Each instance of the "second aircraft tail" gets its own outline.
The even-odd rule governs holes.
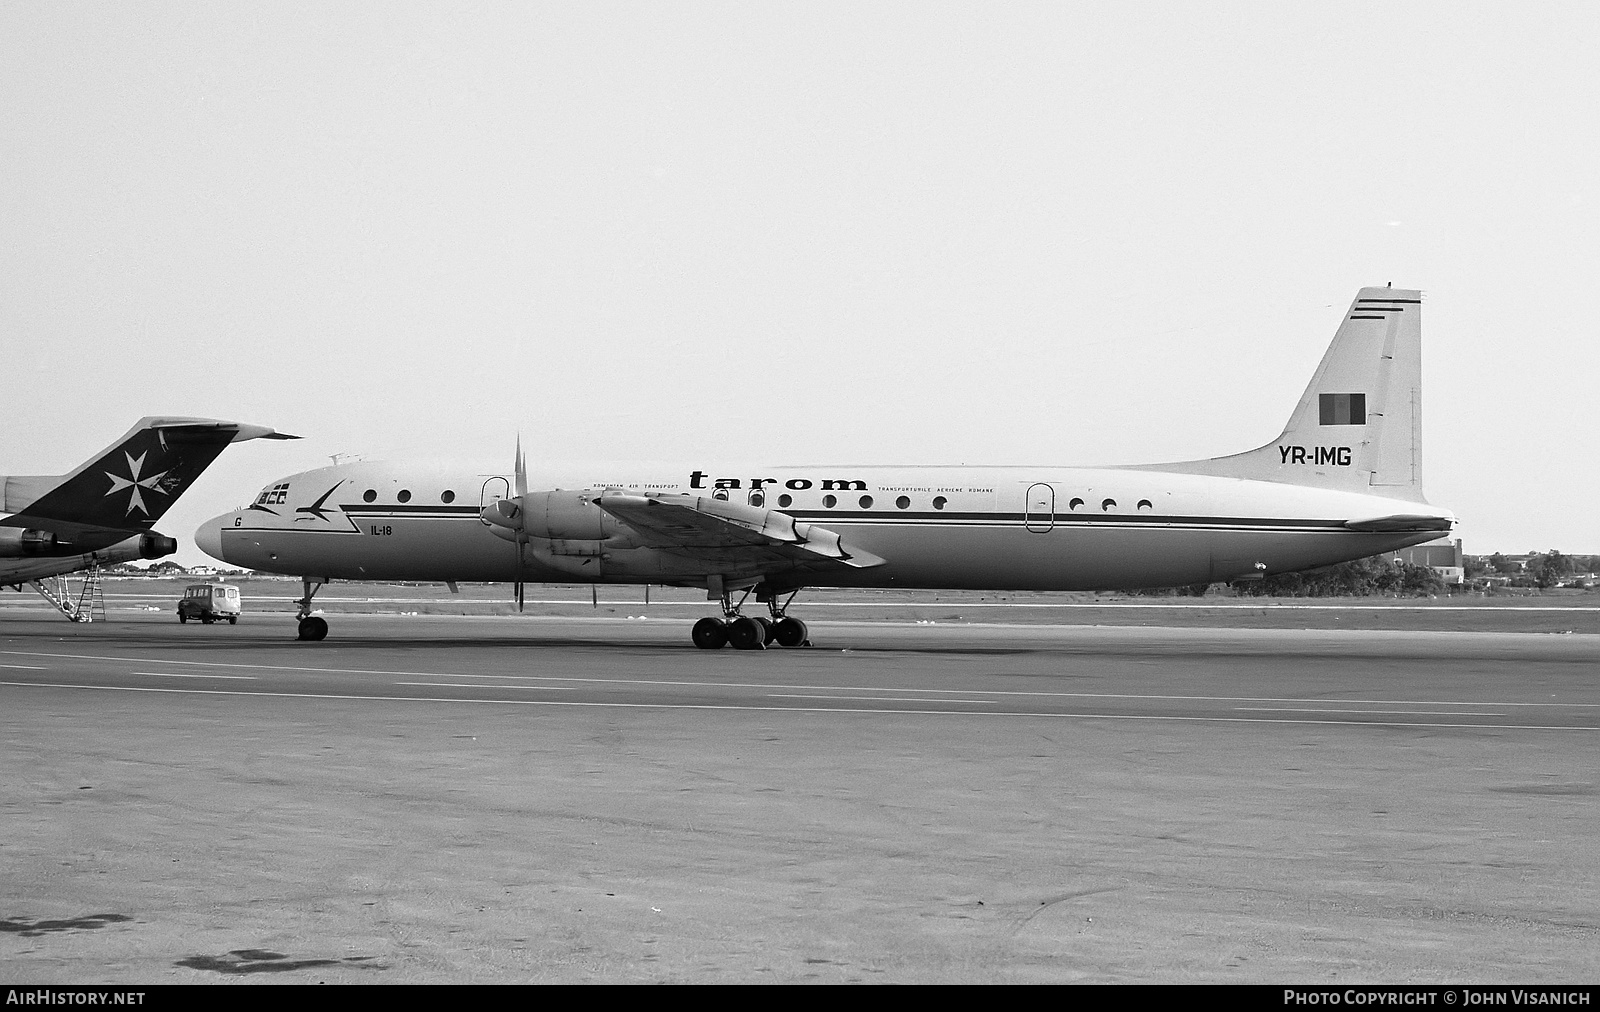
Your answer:
[[[179,495],[204,471],[229,443],[255,438],[294,439],[269,428],[222,420],[180,417],[145,417],[117,442],[64,476],[17,476],[0,479],[0,504],[11,516],[2,518],[0,525],[50,531],[76,544],[92,533],[104,539],[150,530]]]

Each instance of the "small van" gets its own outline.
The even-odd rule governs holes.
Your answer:
[[[224,620],[236,625],[242,610],[240,592],[237,586],[220,583],[193,584],[186,588],[183,598],[179,601],[177,612],[180,623],[187,623],[192,617],[206,624]]]

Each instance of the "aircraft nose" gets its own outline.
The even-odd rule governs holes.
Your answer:
[[[226,514],[214,518],[201,525],[195,532],[194,539],[196,546],[206,554],[219,561],[227,562],[223,555],[221,533],[226,522],[230,520],[232,514]]]

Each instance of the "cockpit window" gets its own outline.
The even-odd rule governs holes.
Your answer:
[[[256,501],[256,505],[279,505],[286,502],[289,483],[281,483],[263,490]]]

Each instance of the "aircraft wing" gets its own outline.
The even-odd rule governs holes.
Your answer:
[[[633,530],[645,546],[744,571],[799,568],[821,571],[838,567],[867,568],[884,564],[884,559],[844,545],[838,534],[814,525],[798,522],[785,513],[716,499],[682,495],[638,495],[607,493],[593,500],[593,504]]]

